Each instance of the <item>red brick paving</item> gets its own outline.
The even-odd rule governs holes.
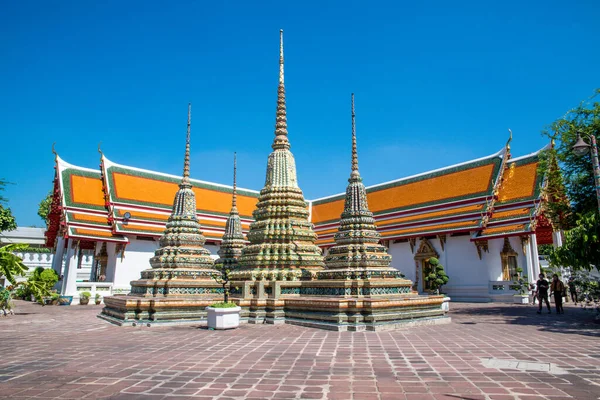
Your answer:
[[[99,306],[43,307],[36,304],[17,301],[17,315],[0,319],[0,398],[23,399],[311,399],[367,400],[546,399],[600,399],[600,325],[592,323],[592,314],[568,304],[564,315],[536,315],[535,308],[515,305],[483,304],[452,304],[452,324],[383,332],[331,332],[288,325],[246,325],[232,331],[210,331],[196,327],[116,327],[97,319]],[[568,372],[562,376],[543,372],[483,368],[481,357],[546,363],[551,362]]]

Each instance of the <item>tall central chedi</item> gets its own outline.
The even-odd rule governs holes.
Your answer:
[[[245,247],[239,260],[240,266],[236,279],[250,279],[257,274],[271,273],[284,274],[288,280],[292,275],[311,279],[315,272],[323,268],[323,259],[321,250],[315,243],[317,236],[309,219],[308,206],[298,185],[294,157],[290,150],[290,143],[288,137],[284,80],[283,29],[280,34],[279,84],[276,117],[275,136],[272,146],[273,151],[269,156],[265,184],[261,191],[257,207],[253,214],[254,220],[247,235],[250,245]]]

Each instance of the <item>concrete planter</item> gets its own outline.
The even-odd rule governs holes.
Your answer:
[[[513,302],[516,304],[529,304],[529,296],[528,294],[520,295],[522,294],[518,294],[513,296]]]
[[[451,298],[446,296],[445,296],[443,300],[443,302],[441,306],[442,310],[446,313],[450,312],[449,311]]]
[[[240,319],[239,314],[241,310],[241,307],[237,306],[236,307],[224,308],[219,308],[207,307],[207,318],[208,328],[223,330],[224,329],[233,329],[238,327]]]

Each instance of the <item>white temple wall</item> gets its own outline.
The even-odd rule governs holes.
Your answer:
[[[114,245],[113,250],[114,258],[109,251],[109,260],[113,257],[115,265],[115,274],[113,280],[113,288],[112,290],[114,294],[128,293],[131,289],[130,281],[140,279],[142,270],[150,268],[149,260],[153,255],[159,244],[157,240],[140,240],[133,237],[129,237],[130,242],[126,247],[121,259],[121,253],[114,254]],[[107,275],[107,281],[109,280]]]
[[[220,245],[218,244],[213,244],[207,243],[206,245],[205,243],[205,248],[209,250],[211,253],[211,257],[215,260],[219,258],[218,254],[217,253],[220,247]]]
[[[407,242],[394,243],[393,241],[390,241],[388,252],[392,257],[392,261],[391,266],[400,271],[404,274],[406,278],[414,282],[415,278],[415,266],[414,255],[411,251],[410,244]]]

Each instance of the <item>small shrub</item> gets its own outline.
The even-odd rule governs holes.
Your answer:
[[[236,303],[226,302],[219,302],[211,305],[210,307],[215,308],[232,308],[237,307],[237,305]]]
[[[80,294],[80,298],[87,299],[89,299],[91,297],[91,293],[86,291],[85,292],[81,292]]]

